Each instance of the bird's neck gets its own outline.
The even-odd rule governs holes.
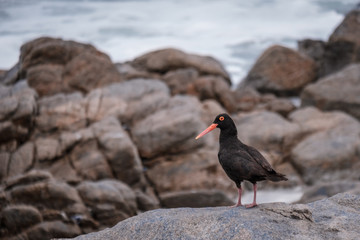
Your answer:
[[[238,140],[237,135],[237,129],[235,128],[228,128],[226,129],[221,129],[220,136],[219,141],[220,139],[220,145],[223,145],[230,141],[234,141]]]

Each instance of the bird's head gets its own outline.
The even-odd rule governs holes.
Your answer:
[[[223,113],[218,115],[217,115],[215,119],[212,124],[196,137],[196,139],[198,139],[216,128],[220,128],[221,130],[229,128],[235,128],[236,129],[235,125],[233,121],[229,115],[225,113]]]

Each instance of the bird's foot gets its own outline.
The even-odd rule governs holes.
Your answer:
[[[257,206],[257,204],[255,203],[251,203],[253,204],[248,204],[244,206],[247,208],[252,208]]]

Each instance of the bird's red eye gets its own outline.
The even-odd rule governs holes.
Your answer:
[[[218,120],[223,121],[224,119],[224,117],[222,116],[218,118],[220,119]]]

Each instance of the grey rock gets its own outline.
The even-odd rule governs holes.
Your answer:
[[[80,236],[74,239],[80,240],[85,239],[93,240],[98,239],[255,239],[357,239],[360,233],[357,222],[360,220],[360,199],[359,195],[339,194],[334,197],[306,205],[300,204],[271,203],[267,204],[262,204],[258,207],[252,209],[219,207],[215,208],[192,208],[160,209],[147,212],[121,222],[112,228],[103,230],[99,232]]]
[[[34,145],[32,142],[28,142],[23,145],[17,149],[17,151],[12,154],[10,159],[8,172],[8,176],[12,176],[23,173],[31,167],[33,163],[34,157]]]
[[[162,206],[166,208],[190,207],[196,208],[197,207],[206,207],[225,206],[229,206],[235,204],[224,192],[217,190],[189,190],[187,191],[181,191],[164,193],[159,196]]]
[[[348,113],[359,119],[360,119],[360,64],[353,64],[348,66],[344,69],[336,73],[327,76],[323,78],[318,80],[316,83],[308,85],[303,91],[301,95],[302,102],[302,106],[315,106],[320,109],[325,110],[340,110]]]
[[[46,221],[38,224],[32,227],[25,232],[26,235],[28,240],[37,239],[50,239],[60,237],[74,237],[82,233],[80,227],[77,225],[73,223],[65,223],[61,221]]]

